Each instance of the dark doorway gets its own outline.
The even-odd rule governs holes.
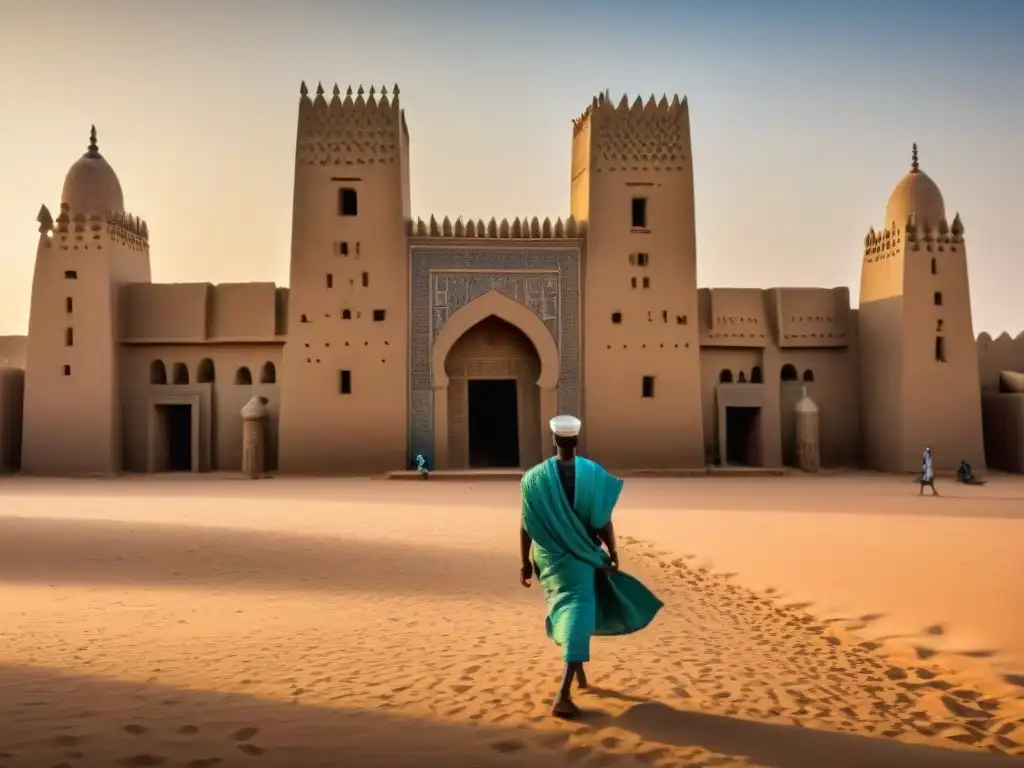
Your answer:
[[[469,463],[471,468],[516,467],[520,465],[518,437],[517,389],[515,380],[470,379],[468,383]]]
[[[742,466],[761,466],[760,447],[760,407],[726,407],[726,464]]]
[[[159,405],[158,410],[161,426],[161,430],[164,441],[163,450],[164,454],[163,469],[170,472],[192,472],[192,414],[190,405]]]

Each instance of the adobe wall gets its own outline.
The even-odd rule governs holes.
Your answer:
[[[24,369],[25,367],[27,342],[27,336],[0,336],[0,366],[6,366]]]
[[[268,470],[277,467],[280,406],[281,343],[254,343],[249,344],[197,345],[126,345],[122,347],[121,386],[123,392],[125,469],[131,472],[150,472],[152,416],[157,401],[187,402],[201,409],[210,444],[202,449],[208,462],[202,470],[241,471],[242,429],[241,408],[256,394],[268,399]]]
[[[156,342],[201,342],[212,339],[220,340],[271,339],[283,332],[279,308],[281,300],[280,291],[273,283],[187,283],[165,284],[139,283],[123,286],[120,298],[122,314],[121,340],[135,343]]]
[[[700,353],[696,324],[697,292],[693,173],[688,106],[684,100],[636,101],[631,105],[624,99],[616,106],[603,95],[575,122],[571,211],[587,221],[583,332],[586,451],[596,460],[616,469],[699,467],[705,462],[701,400]],[[633,200],[645,199],[646,216],[634,226]],[[644,378],[654,384],[645,397]]]
[[[24,370],[13,366],[0,366],[0,474],[16,472],[20,469],[21,463],[22,428],[24,384]]]
[[[366,474],[396,469],[408,465],[408,407],[409,270],[404,211],[408,203],[407,174],[403,164],[409,137],[397,98],[337,94],[329,100],[319,87],[315,98],[310,98],[304,86],[298,113],[287,339],[282,356],[280,378],[288,383],[282,390],[280,448],[281,471],[314,474]],[[341,203],[351,195],[355,197],[355,210],[346,212]],[[343,378],[351,384],[349,392],[342,392]]]
[[[982,332],[976,339],[976,349],[980,381],[983,393],[994,393],[999,391],[999,376],[1002,371],[1024,372],[1024,332],[1019,332],[1015,338],[1004,332],[994,339],[987,333]]]

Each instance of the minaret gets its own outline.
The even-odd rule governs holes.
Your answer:
[[[37,218],[40,233],[32,287],[26,362],[22,454],[23,473],[55,475],[108,474],[119,472],[123,465],[120,388],[119,287],[126,282],[149,282],[150,272],[146,225],[124,213],[123,193],[115,172],[99,152],[96,129],[92,127],[86,153],[69,168],[62,190],[60,212],[55,222],[45,205]]]
[[[937,185],[921,168],[916,143],[911,151],[911,167],[889,197],[882,231],[871,230],[865,240],[858,321],[861,405],[865,462],[874,469],[899,472],[917,471],[924,445],[931,444],[937,470],[954,470],[964,458],[976,467],[984,467],[980,388],[972,320],[964,227],[957,213],[951,225],[946,220],[943,196]]]
[[[617,105],[603,92],[573,124],[570,213],[586,225],[587,253],[584,277],[584,451],[598,461],[621,469],[701,467],[705,462],[697,307],[694,184],[688,100],[680,97],[629,101],[623,96]]]
[[[405,223],[409,210],[408,133],[397,84],[391,89],[333,88],[329,101],[320,83],[312,99],[304,83],[300,86],[295,169],[287,340],[283,351],[279,449],[281,471],[303,473],[373,473],[404,468],[407,463],[409,268]]]

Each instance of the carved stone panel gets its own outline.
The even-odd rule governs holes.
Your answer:
[[[410,452],[432,457],[434,448],[433,393],[431,353],[434,342],[448,320],[459,309],[492,289],[530,308],[552,333],[560,358],[559,411],[580,416],[580,254],[578,248],[523,248],[414,246],[411,250],[410,380]]]

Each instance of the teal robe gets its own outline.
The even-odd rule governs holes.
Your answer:
[[[571,508],[559,479],[556,458],[551,458],[531,469],[522,479],[522,524],[532,541],[533,561],[548,604],[547,635],[561,647],[565,662],[589,662],[591,637],[630,634],[646,627],[662,607],[663,603],[638,580],[620,571],[610,571],[608,555],[595,539],[595,533],[609,523],[624,482],[611,475],[595,462],[577,456],[575,460],[575,503]]]

